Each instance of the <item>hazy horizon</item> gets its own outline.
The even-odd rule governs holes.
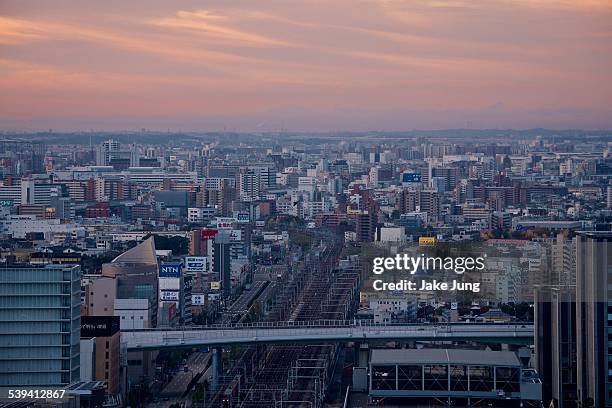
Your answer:
[[[245,1],[109,2],[84,3],[71,0],[51,2],[4,1],[0,6],[0,131],[83,131],[126,131],[144,128],[149,130],[266,132],[289,131],[390,131],[470,128],[477,129],[612,129],[612,1],[526,0],[459,1],[341,0],[333,1],[301,0],[290,3],[278,0]]]

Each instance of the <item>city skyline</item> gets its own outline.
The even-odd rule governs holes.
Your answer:
[[[142,129],[184,131],[236,130],[241,131],[348,131],[461,128],[612,128],[612,87],[606,77],[612,68],[611,30],[612,1],[533,1],[457,2],[430,1],[406,2],[392,0],[352,2],[275,2],[197,2],[97,3],[84,7],[70,0],[51,4],[6,2],[0,8],[0,123],[3,131],[68,130],[93,130],[106,131]]]
[[[385,407],[612,408],[612,0],[239,0],[33,1],[0,0],[0,406],[43,408],[288,408]]]

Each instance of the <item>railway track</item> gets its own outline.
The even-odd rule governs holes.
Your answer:
[[[337,345],[289,345],[253,346],[246,349],[234,363],[222,386],[211,403],[214,407],[318,407],[322,406],[331,377],[337,354]],[[358,298],[359,277],[356,272],[336,270],[343,242],[335,237],[326,236],[327,242],[308,255],[303,270],[288,277],[286,284],[278,295],[273,307],[265,320],[272,321],[308,321],[324,319],[349,319]]]

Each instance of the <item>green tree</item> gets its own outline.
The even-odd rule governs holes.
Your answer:
[[[164,236],[156,235],[155,234],[154,239],[156,249],[161,250],[172,250],[173,255],[184,255],[188,253],[189,241],[187,238],[179,236],[172,236],[168,237]]]

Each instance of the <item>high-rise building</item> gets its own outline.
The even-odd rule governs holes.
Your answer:
[[[161,314],[163,310],[171,311],[174,315],[170,315],[160,314],[158,324],[166,326],[174,324],[182,316],[178,316],[178,312],[183,305],[182,302],[184,290],[183,269],[183,264],[179,262],[165,262],[160,264],[159,277],[159,309]],[[170,307],[174,304],[174,308]]]
[[[554,406],[560,408],[576,407],[577,399],[576,323],[576,288],[572,286],[543,286],[535,288],[535,324],[534,328],[535,360],[536,369],[543,383],[543,400],[546,406],[552,401]]]
[[[445,190],[445,191],[449,191],[455,188],[460,177],[459,170],[458,168],[440,167],[430,167],[430,176],[428,181],[432,182],[434,178],[442,178]]]
[[[107,166],[113,158],[118,157],[118,153],[120,149],[120,143],[117,141],[111,139],[106,141],[105,141],[98,146],[96,153],[96,164],[99,166]]]
[[[79,265],[48,265],[37,267],[29,265],[0,268],[0,358],[0,386],[63,386],[79,380],[79,373],[80,356],[79,351],[80,335],[81,271]]]
[[[440,214],[440,195],[437,191],[430,189],[423,189],[419,188],[415,189],[411,188],[407,188],[402,191],[399,196],[397,207],[401,214],[417,211],[425,212],[432,217],[438,217]]]
[[[195,229],[190,231],[189,248],[189,255],[194,256],[199,256],[206,255],[206,240],[203,240],[201,236],[201,229]]]
[[[555,241],[552,245],[552,284],[567,285],[576,285],[576,238],[569,238],[563,234],[558,234]]]
[[[231,261],[230,250],[232,244],[230,240],[229,234],[220,231],[216,236],[213,246],[214,247],[213,254],[213,272],[218,276],[221,283],[222,291],[224,297],[229,297],[231,294]]]
[[[356,235],[357,241],[362,242],[373,242],[375,237],[376,227],[376,218],[375,214],[370,213],[366,211],[366,212],[357,215],[356,226]]]
[[[577,352],[577,380],[578,398],[584,405],[597,407],[612,406],[612,348],[608,339],[612,339],[612,304],[609,294],[609,286],[612,282],[612,231],[600,232],[582,232],[577,235],[576,282],[577,291],[576,298]]]
[[[195,229],[190,232],[189,255],[194,256],[199,256],[212,255],[214,238],[218,234],[218,230],[214,229]]]
[[[121,369],[120,358],[120,320],[119,316],[81,316],[81,339],[93,339],[93,354],[91,371],[91,380],[105,381],[107,392],[114,395],[118,394],[120,390]],[[80,380],[85,381],[85,377]],[[85,351],[81,350],[82,355]]]

